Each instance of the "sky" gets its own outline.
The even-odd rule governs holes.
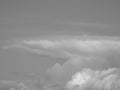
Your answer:
[[[34,73],[41,75],[46,69],[50,68],[51,69],[47,71],[53,72],[50,70],[55,67],[54,66],[59,68],[59,64],[55,64],[58,63],[62,64],[64,69],[64,66],[68,65],[69,67],[69,61],[65,64],[62,63],[64,63],[69,56],[69,60],[74,58],[70,55],[62,53],[66,48],[68,44],[62,44],[63,42],[60,40],[66,40],[67,43],[73,44],[74,40],[72,41],[70,40],[77,36],[78,37],[82,35],[88,35],[92,36],[92,34],[96,38],[100,36],[100,39],[113,40],[114,36],[119,38],[120,32],[120,17],[119,19],[120,13],[120,1],[118,0],[0,0],[0,48],[1,46],[0,53],[0,80],[5,79],[17,79],[34,78],[38,77],[39,78],[41,76],[35,76]],[[45,47],[40,47],[33,43],[32,47],[30,43],[25,43],[22,41],[27,40],[31,40],[36,39],[36,38],[41,40],[42,39],[48,40],[44,42],[40,42],[43,43],[40,45],[46,45],[47,43],[51,43],[51,46],[55,43],[51,40],[55,40],[61,43],[61,47],[56,47],[58,48],[57,52],[53,50],[44,50]],[[37,49],[40,48],[42,55],[38,54],[32,50]],[[14,47],[7,50],[2,48],[2,47],[7,46],[9,47],[10,45]],[[71,53],[75,53],[77,56],[80,52],[76,50],[72,52],[68,49]],[[105,38],[107,37],[109,38],[107,39]],[[46,42],[49,41],[50,39],[50,42]],[[69,46],[70,48],[73,47]],[[50,46],[45,46],[48,47]]]
[[[86,33],[90,34],[105,35],[115,35],[119,36],[119,32],[120,17],[119,19],[120,13],[119,9],[120,7],[119,5],[120,1],[118,0],[114,0],[116,1],[110,0],[62,0],[19,0],[1,0],[0,3],[0,23],[1,31],[0,29],[1,35],[0,36],[4,39],[14,37],[36,37],[47,35],[62,35],[60,34],[67,35],[77,35]]]

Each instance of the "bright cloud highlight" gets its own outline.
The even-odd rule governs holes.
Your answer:
[[[73,74],[72,80],[67,83],[66,88],[68,88],[70,90],[119,90],[120,88],[120,73],[119,69],[113,68],[111,69],[110,69],[102,71],[96,71],[89,69],[85,69],[80,72],[77,72],[74,76]]]

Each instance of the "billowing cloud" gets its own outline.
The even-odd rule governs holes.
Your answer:
[[[96,71],[89,69],[85,69],[80,72],[78,72],[74,75],[72,76],[72,80],[71,80],[67,83],[66,88],[68,88],[70,90],[119,90],[120,88],[120,75],[119,77],[120,73],[120,70],[116,68],[111,68],[111,69],[100,71]]]
[[[97,36],[82,36],[78,37],[72,37],[59,39],[54,37],[55,38],[49,39],[39,39],[35,40],[31,39],[27,40],[23,39],[24,40],[17,40],[10,44],[4,47],[4,49],[15,48],[17,48],[25,50],[29,52],[38,54],[39,55],[45,55],[54,58],[62,58],[66,60],[62,65],[58,63],[56,64],[51,68],[50,68],[46,71],[45,82],[49,82],[49,84],[58,83],[64,84],[67,83],[76,72],[80,72],[79,75],[83,74],[82,75],[87,77],[87,83],[83,81],[86,84],[82,85],[86,88],[89,86],[92,87],[92,85],[95,87],[91,90],[109,90],[110,90],[111,86],[117,82],[118,82],[119,74],[116,72],[120,70],[115,69],[115,68],[120,66],[120,59],[119,61],[120,55],[120,39],[119,37],[115,37]],[[89,85],[87,87],[83,85]],[[90,89],[82,89],[84,90],[88,90]],[[98,88],[96,89],[94,89],[94,88]],[[84,69],[87,68],[89,69]],[[109,69],[112,68],[114,69]]]

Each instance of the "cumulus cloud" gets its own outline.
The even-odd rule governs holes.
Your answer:
[[[81,71],[76,73],[76,74],[72,76],[72,80],[71,80],[67,83],[66,88],[68,88],[70,90],[119,90],[120,88],[120,75],[119,77],[120,73],[120,70],[116,68],[111,68],[113,69],[110,69],[102,71],[96,71],[89,69],[85,69]]]
[[[79,77],[77,78],[84,78],[82,83],[82,87],[84,86],[85,89],[82,89],[85,90],[90,90],[86,88],[90,87],[94,87],[91,90],[109,90],[113,87],[110,86],[115,86],[119,85],[115,83],[120,82],[119,79],[119,75],[118,71],[120,71],[114,67],[116,67],[120,66],[120,59],[119,61],[120,55],[120,38],[118,37],[97,36],[80,36],[78,37],[72,37],[59,39],[54,37],[54,39],[40,39],[34,40],[36,39],[24,40],[26,39],[21,40],[17,40],[13,41],[10,45],[7,45],[3,48],[5,49],[14,48],[18,48],[23,49],[29,52],[34,53],[41,55],[45,55],[54,58],[62,58],[66,60],[62,65],[58,63],[56,64],[51,68],[50,68],[46,71],[46,75],[45,77],[46,79],[47,77],[46,82],[49,82],[49,84],[58,83],[68,83],[67,86],[70,89],[74,87],[75,86],[70,83],[75,80],[68,81],[71,79],[72,75],[73,77],[78,75]],[[77,87],[81,88],[78,84]],[[88,68],[89,69],[84,69],[84,68]],[[78,80],[79,82],[80,85],[80,80]],[[74,73],[79,72],[76,74]]]

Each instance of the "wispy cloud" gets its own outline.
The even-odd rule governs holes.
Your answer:
[[[99,23],[87,22],[67,22],[69,23],[64,23],[62,24],[75,26],[87,27],[91,27],[104,28],[109,28],[111,26],[108,24],[103,24]]]
[[[82,37],[78,37],[63,39],[59,39],[53,40],[47,39],[31,40],[33,39],[29,40],[24,40],[26,39],[20,40],[16,40],[12,43],[9,46],[9,44],[2,48],[6,49],[13,48],[11,47],[16,48],[14,47],[21,48],[26,49],[26,50],[35,52],[39,54],[41,53],[39,52],[50,52],[51,54],[55,52],[58,53],[56,52],[61,53],[63,53],[67,55],[68,53],[68,55],[73,54],[73,51],[77,56],[77,54],[84,53],[95,54],[99,53],[99,55],[102,51],[102,53],[105,52],[113,50],[114,52],[114,50],[119,51],[120,47],[120,41],[119,37],[112,37],[114,38],[108,37],[95,37],[86,36]]]
[[[120,51],[120,38],[118,37],[105,37],[89,36],[85,36],[83,37],[79,37],[63,39],[56,39],[52,40],[48,39],[26,40],[25,39],[21,40],[17,40],[11,44],[4,47],[4,49],[15,48],[23,49],[24,50],[32,53],[36,53],[36,54],[49,56],[55,58],[53,57],[62,58],[68,58],[68,60],[72,62],[73,65],[76,65],[82,63],[86,63],[86,65],[85,64],[80,65],[82,66],[84,65],[86,66],[87,65],[90,66],[90,64],[87,64],[89,61],[92,64],[99,62],[99,64],[103,65],[103,63],[109,62],[110,66],[114,65],[115,64],[120,64],[119,60],[118,59],[113,61],[112,59],[105,59],[108,57],[115,56],[119,57]],[[91,66],[92,68],[92,65]]]

